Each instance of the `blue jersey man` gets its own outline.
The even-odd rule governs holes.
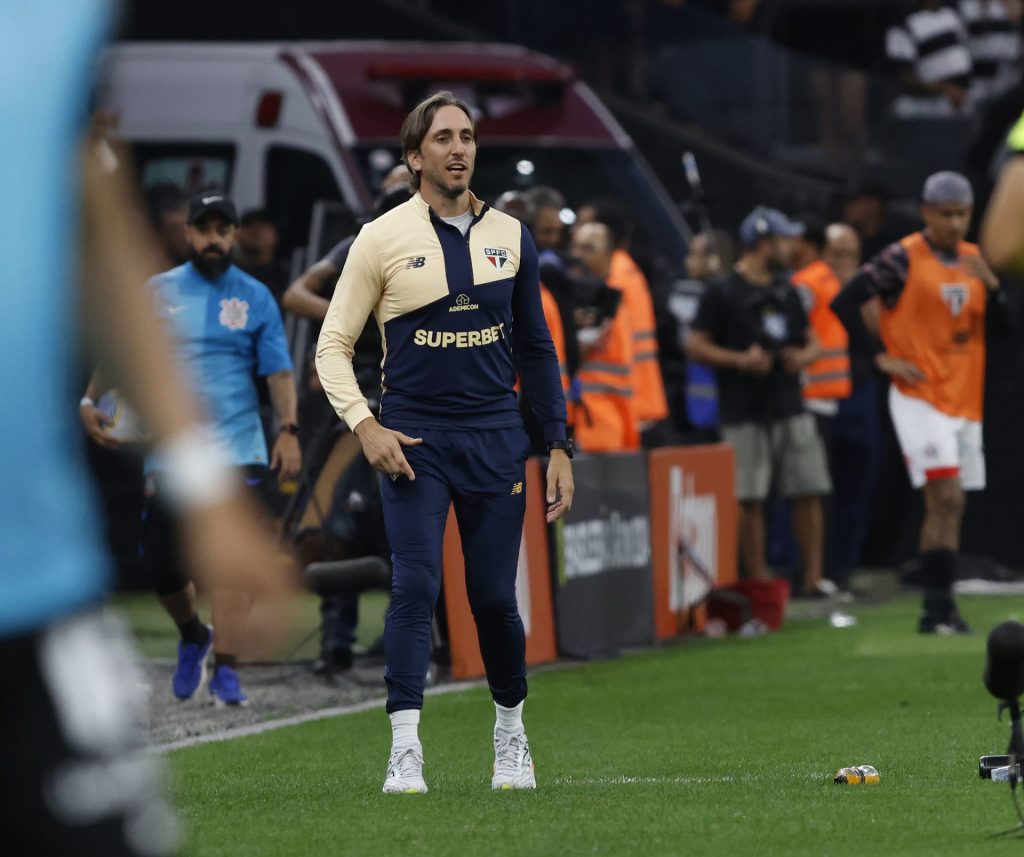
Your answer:
[[[138,225],[144,220],[109,147],[94,139],[83,146],[86,114],[99,48],[109,22],[107,0],[50,0],[0,6],[4,49],[0,54],[0,110],[19,119],[17,132],[0,137],[0,183],[17,203],[0,208],[0,283],[0,356],[8,369],[1,409],[5,426],[0,462],[6,490],[0,504],[0,671],[4,678],[4,701],[0,708],[0,826],[5,854],[81,855],[163,855],[175,851],[174,822],[160,795],[155,760],[145,747],[134,655],[97,608],[110,582],[73,413],[73,386],[80,320],[105,351],[105,366],[129,394],[163,452],[173,501],[184,516],[192,563],[210,585],[246,587],[273,597],[287,578],[270,572],[270,540],[247,510],[224,459],[199,428],[199,406],[186,391],[173,364],[170,345],[139,285],[159,266]]]
[[[476,129],[467,104],[442,91],[420,103],[402,123],[401,145],[416,193],[411,200],[364,227],[353,244],[320,334],[316,364],[322,385],[337,412],[356,433],[371,464],[390,477],[383,484],[385,523],[394,561],[391,601],[385,624],[386,681],[393,740],[384,787],[386,793],[426,792],[418,725],[430,649],[430,624],[440,585],[443,532],[450,504],[454,503],[466,561],[467,588],[496,713],[493,788],[535,788],[533,765],[522,721],[522,706],[527,693],[524,632],[515,597],[515,578],[526,501],[522,486],[529,444],[513,390],[517,371],[532,403],[551,456],[546,478],[549,522],[570,509],[573,489],[565,407],[556,355],[542,311],[536,250],[528,231],[514,219],[482,203],[468,191],[476,156]],[[371,310],[381,330],[385,346],[380,423],[371,415],[352,370],[353,346]]]
[[[256,495],[266,486],[268,466],[282,478],[293,477],[301,467],[296,420],[296,394],[287,342],[278,306],[268,288],[230,263],[239,221],[233,201],[219,192],[207,192],[190,200],[188,233],[191,261],[152,278],[149,283],[159,311],[174,339],[179,364],[199,397],[217,437],[233,465]],[[237,638],[249,609],[245,593],[217,590],[212,593],[214,630],[199,620],[194,603],[195,590],[182,567],[175,524],[161,498],[162,459],[156,454],[147,459],[146,470],[150,487],[144,531],[144,560],[162,603],[182,635],[171,689],[180,700],[190,699],[207,679],[209,655],[213,654],[213,667],[208,696],[216,705],[246,705],[237,674]],[[254,375],[266,377],[271,400],[282,428],[268,457]]]

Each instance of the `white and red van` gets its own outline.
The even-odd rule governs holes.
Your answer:
[[[403,117],[418,100],[439,88],[452,89],[477,110],[480,146],[473,190],[490,201],[504,191],[544,184],[560,189],[573,207],[596,195],[617,198],[635,218],[641,239],[654,253],[676,261],[682,258],[687,228],[677,209],[617,121],[570,68],[546,56],[518,47],[500,44],[336,41],[283,43],[121,43],[108,50],[102,99],[117,116],[119,136],[132,145],[143,187],[170,181],[191,192],[218,186],[231,192],[241,209],[269,208],[281,226],[283,250],[309,246],[313,254],[330,241],[321,218],[312,217],[318,206],[360,214],[369,209],[381,179],[399,158],[397,136]]]

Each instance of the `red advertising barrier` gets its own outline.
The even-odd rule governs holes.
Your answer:
[[[703,600],[712,588],[734,582],[737,578],[737,503],[735,495],[735,458],[733,448],[726,444],[651,450],[648,457],[651,512],[651,535],[656,635],[659,640],[683,633],[704,630]]]
[[[526,465],[527,501],[516,586],[518,602],[526,633],[526,660],[529,665],[555,660],[556,648],[550,577],[547,527],[545,520],[544,483],[539,461],[531,458]],[[456,517],[451,509],[446,529],[443,550],[443,571],[445,602],[448,617],[453,678],[462,679],[484,676],[484,668],[479,649],[475,623],[469,607],[465,581],[465,567]]]

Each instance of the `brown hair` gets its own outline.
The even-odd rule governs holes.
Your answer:
[[[400,133],[400,139],[402,150],[402,159],[411,176],[410,185],[414,192],[419,189],[421,177],[419,172],[414,171],[409,164],[407,156],[410,151],[418,151],[431,125],[437,110],[444,106],[455,106],[462,110],[470,120],[472,126],[474,139],[476,139],[476,126],[469,106],[450,91],[445,90],[437,92],[420,103],[408,114],[403,122]]]

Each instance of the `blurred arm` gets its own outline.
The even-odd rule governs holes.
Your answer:
[[[331,302],[323,296],[331,282],[336,279],[343,270],[354,240],[353,236],[342,240],[331,249],[324,258],[313,265],[288,287],[282,299],[282,307],[300,316],[322,322],[326,316]]]
[[[322,296],[332,278],[338,277],[338,270],[329,261],[321,260],[308,269],[289,285],[282,298],[282,306],[296,315],[318,321],[323,321],[327,314],[331,302]]]
[[[83,310],[86,327],[112,381],[123,390],[159,442],[184,432],[201,420],[199,408],[183,384],[176,369],[171,342],[152,305],[149,293],[141,285],[161,269],[161,256],[145,231],[137,227],[146,220],[121,169],[111,171],[102,163],[94,146],[83,155],[82,270]]]
[[[177,482],[177,491],[167,495],[179,504],[188,554],[198,575],[210,587],[245,591],[263,597],[255,606],[246,630],[249,643],[257,648],[239,650],[254,657],[265,657],[282,638],[290,620],[287,598],[292,589],[292,577],[277,558],[273,539],[248,501],[218,447],[206,438],[200,426],[202,412],[178,373],[171,341],[142,285],[160,268],[161,260],[144,227],[145,217],[122,170],[111,170],[100,161],[94,147],[83,156],[82,265],[83,314],[87,330],[104,355],[105,373],[125,392],[162,447],[162,453],[169,464],[164,483],[167,490]]]
[[[1013,157],[1004,166],[985,214],[981,230],[981,244],[986,258],[997,271],[1019,275],[1024,273],[1024,157]]]
[[[99,368],[92,373],[80,405],[80,418],[87,433],[92,440],[99,445],[108,448],[115,448],[120,444],[117,440],[109,436],[106,430],[109,423],[107,416],[100,411],[96,404],[109,387],[103,378]]]

